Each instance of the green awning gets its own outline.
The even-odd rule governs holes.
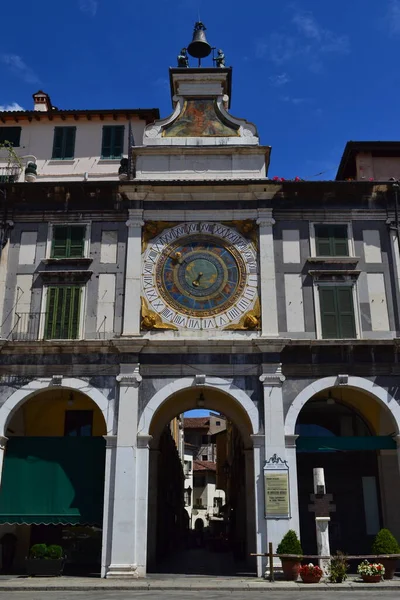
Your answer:
[[[297,451],[312,451],[316,452],[321,451],[357,451],[368,450],[391,449],[396,449],[396,444],[394,440],[391,436],[354,436],[350,437],[320,436],[311,437],[305,436],[299,436],[296,442]]]
[[[102,525],[105,455],[105,440],[101,437],[10,437],[6,449],[0,493],[0,524],[61,524]]]

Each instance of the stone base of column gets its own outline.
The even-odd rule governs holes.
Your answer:
[[[144,569],[140,568],[136,565],[122,564],[120,565],[116,564],[109,566],[106,571],[106,578],[115,579],[137,579],[146,575],[140,572]]]

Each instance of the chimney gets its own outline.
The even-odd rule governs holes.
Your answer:
[[[44,92],[40,90],[39,91],[34,94],[33,93],[34,105],[34,110],[44,112],[52,110],[52,106],[51,101],[49,95]]]

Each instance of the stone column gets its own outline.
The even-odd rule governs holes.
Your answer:
[[[286,462],[286,453],[284,427],[282,385],[286,377],[282,373],[281,364],[262,364],[263,374],[259,377],[263,385],[264,399],[265,446],[265,462],[275,456]],[[289,528],[289,519],[279,518],[266,518],[267,539],[268,543],[272,541],[274,553],[283,536]],[[274,559],[277,564],[280,564],[279,559]],[[291,478],[291,474],[289,470],[289,478]]]
[[[112,524],[112,520],[114,499],[115,453],[116,455],[117,436],[113,435],[104,436],[106,443],[105,463],[104,492],[103,527],[102,536],[102,548],[101,571],[101,578],[106,576],[107,567],[111,561]]]
[[[141,294],[141,283],[140,279],[141,271],[141,250],[142,228],[144,221],[142,220],[143,210],[131,209],[129,212],[129,218],[126,224],[128,228],[126,255],[125,288],[124,309],[122,335],[127,336],[140,335]]]
[[[138,577],[145,577],[147,569],[147,545],[148,523],[148,500],[149,490],[150,488],[152,494],[154,490],[149,487],[149,444],[153,436],[145,435],[137,435],[137,462],[136,485],[136,504],[137,514],[135,536],[135,553],[137,573]]]
[[[106,570],[106,578],[116,577],[133,578],[138,577],[135,555],[135,539],[137,523],[142,517],[137,511],[136,494],[136,470],[138,409],[139,387],[142,378],[139,373],[139,364],[120,364],[120,375],[116,376],[119,383],[118,425],[116,453],[112,523],[111,563]]]
[[[259,209],[257,223],[259,226],[259,245],[260,279],[261,315],[262,337],[273,337],[279,335],[278,324],[276,285],[274,250],[273,227],[275,221],[272,217],[272,209]]]
[[[256,544],[255,553],[262,554],[267,552],[267,542],[265,512],[264,479],[264,474],[263,469],[265,461],[265,435],[252,435],[253,445],[254,468],[255,514],[256,536]],[[262,578],[265,572],[266,557],[257,556],[257,576]]]

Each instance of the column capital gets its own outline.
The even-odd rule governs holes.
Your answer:
[[[251,434],[250,437],[253,441],[253,447],[260,448],[264,447],[265,445],[265,435],[263,434]]]
[[[268,209],[259,209],[258,212],[258,218],[256,222],[259,226],[268,226],[273,227],[271,226],[275,224],[275,220],[273,219],[272,212],[272,208]]]
[[[268,364],[262,363],[262,369],[263,373],[260,375],[259,379],[262,383],[264,387],[282,386],[282,385],[286,378],[282,372],[282,364]]]
[[[115,435],[104,435],[103,438],[106,442],[106,449],[111,448],[115,448],[117,445],[117,436]]]
[[[140,448],[144,449],[148,448],[153,436],[149,435],[142,435],[138,434],[137,437],[137,447]]]
[[[285,447],[288,448],[296,448],[296,441],[299,436],[300,435],[294,434],[292,435],[285,435]]]
[[[5,449],[9,438],[8,438],[4,436],[0,436],[0,450],[2,450],[4,451]]]
[[[145,224],[143,218],[143,210],[141,209],[129,209],[128,214],[128,219],[126,222],[127,227],[138,228],[140,228]]]
[[[117,382],[122,385],[129,386],[131,385],[137,387],[139,386],[142,380],[142,377],[139,372],[140,368],[140,363],[134,363],[132,364],[120,364],[120,374],[116,378]]]

